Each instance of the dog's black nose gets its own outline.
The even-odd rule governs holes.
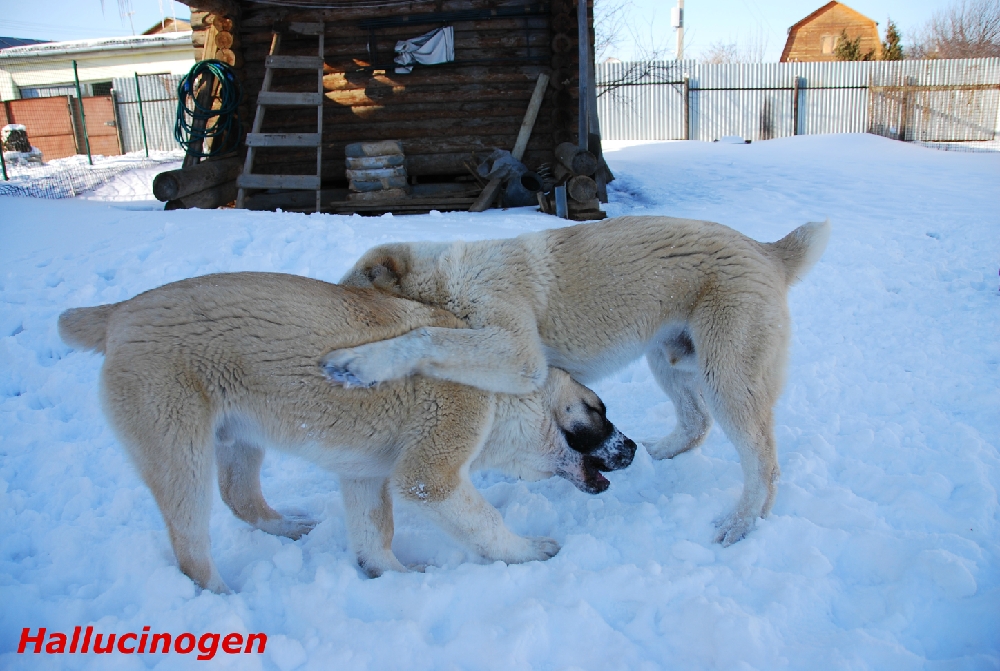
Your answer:
[[[628,467],[633,461],[637,448],[635,442],[628,438],[622,435],[623,440],[618,448],[606,460],[607,468],[601,470],[609,471],[622,469]]]
[[[624,468],[630,465],[634,458],[637,448],[636,443],[626,436],[623,448],[623,454],[627,455],[624,459],[624,464],[619,468]]]

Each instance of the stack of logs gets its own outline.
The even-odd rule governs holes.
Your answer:
[[[600,165],[597,156],[573,143],[565,142],[558,145],[555,150],[556,162],[552,171],[556,187],[547,195],[539,194],[539,200],[542,210],[549,214],[558,214],[560,209],[557,188],[565,187],[567,213],[567,218],[578,221],[605,219],[607,215],[600,208],[597,184],[593,177]]]
[[[348,200],[366,202],[405,199],[409,191],[402,142],[394,140],[375,142],[358,142],[347,145],[345,149],[346,175],[349,181],[349,189]]]
[[[231,66],[243,65],[238,60],[238,32],[234,30],[234,19],[221,15],[195,11],[192,14],[192,27],[193,31],[192,40],[195,50],[196,60],[219,60]]]
[[[153,193],[157,199],[166,203],[165,210],[197,208],[209,209],[227,205],[235,200],[237,195],[236,179],[242,168],[242,161],[237,157],[214,160],[210,159],[188,168],[168,171],[160,173],[153,179]]]

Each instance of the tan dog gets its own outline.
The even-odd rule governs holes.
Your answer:
[[[791,327],[786,298],[787,289],[818,260],[829,238],[829,222],[806,224],[775,243],[761,243],[716,223],[660,217],[626,217],[528,234],[516,238],[476,242],[386,244],[369,250],[341,282],[376,288],[452,311],[473,328],[424,327],[390,340],[332,352],[323,362],[332,380],[345,384],[370,384],[419,372],[497,392],[522,393],[537,389],[545,381],[549,365],[563,369],[584,383],[599,379],[645,355],[655,378],[674,403],[678,420],[673,432],[649,449],[654,458],[670,458],[702,443],[715,416],[738,450],[744,475],[744,490],[734,512],[720,522],[717,540],[727,545],[739,540],[772,508],[779,471],[775,450],[772,411],[781,391]]]
[[[239,518],[267,532],[297,538],[311,530],[314,521],[280,515],[263,498],[259,478],[265,443],[308,458],[340,475],[350,540],[362,569],[373,577],[387,570],[405,571],[390,549],[393,533],[391,491],[417,504],[442,527],[485,558],[513,563],[548,559],[560,549],[554,539],[517,537],[469,482],[469,468],[497,468],[522,478],[537,479],[560,474],[588,493],[603,491],[609,483],[599,472],[630,464],[636,446],[607,421],[600,399],[561,371],[554,371],[536,392],[520,397],[493,394],[458,384],[418,377],[372,389],[346,390],[329,382],[318,365],[321,356],[332,349],[397,336],[421,327],[458,328],[465,326],[448,312],[370,290],[343,287],[295,276],[261,273],[235,273],[206,276],[169,284],[120,303],[65,311],[58,320],[61,337],[72,346],[105,352],[101,389],[104,412],[160,506],[181,570],[201,586],[220,592],[228,591],[210,556],[209,524],[213,465],[217,463],[221,497]]]

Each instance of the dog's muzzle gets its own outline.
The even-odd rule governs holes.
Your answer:
[[[625,468],[631,464],[637,448],[634,442],[612,426],[612,432],[603,440],[598,443],[588,440],[581,442],[575,434],[567,434],[568,443],[575,451],[574,458],[558,470],[557,474],[569,480],[582,491],[593,494],[601,493],[609,488],[610,482],[602,473]]]

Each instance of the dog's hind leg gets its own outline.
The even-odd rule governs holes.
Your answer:
[[[341,481],[349,539],[356,555],[358,566],[370,577],[375,578],[387,571],[407,572],[406,568],[400,563],[391,550],[391,545],[394,533],[392,502],[387,478],[350,478],[342,477]]]
[[[775,445],[771,408],[756,407],[752,402],[734,403],[732,397],[713,404],[713,410],[738,452],[744,481],[742,493],[734,511],[718,522],[718,530],[715,540],[725,546],[740,540],[752,529],[758,517],[762,518],[768,515],[774,502],[777,481],[780,474]]]
[[[676,415],[676,425],[670,434],[652,446],[646,446],[650,454],[654,459],[668,459],[695,448],[703,442],[712,426],[712,419],[704,400],[692,342],[686,333],[679,333],[655,345],[645,354],[648,364],[657,382],[672,401]]]
[[[145,369],[140,377],[131,372],[128,365],[118,368],[114,359],[108,359],[102,377],[104,405],[117,434],[153,495],[163,516],[180,569],[198,585],[218,593],[230,592],[212,560],[209,527],[212,502],[212,474],[213,469],[210,410],[195,382],[168,377],[158,378]]]
[[[265,453],[261,447],[234,433],[231,426],[224,424],[217,429],[215,447],[220,493],[223,500],[238,518],[263,531],[297,540],[312,530],[316,522],[304,516],[294,515],[283,515],[270,507],[263,495],[260,482],[260,469]]]
[[[699,358],[699,366],[703,368],[703,389],[706,402],[738,453],[744,481],[742,493],[734,511],[719,522],[716,541],[726,546],[740,540],[753,528],[758,517],[767,517],[774,503],[777,481],[780,473],[773,430],[773,407],[780,393],[784,372],[784,359],[787,348],[787,328],[773,328],[788,324],[787,312],[782,315],[780,306],[770,305],[770,313],[776,317],[768,320],[768,309],[749,309],[740,312],[735,322],[701,325],[710,332],[723,335],[726,344]]]

